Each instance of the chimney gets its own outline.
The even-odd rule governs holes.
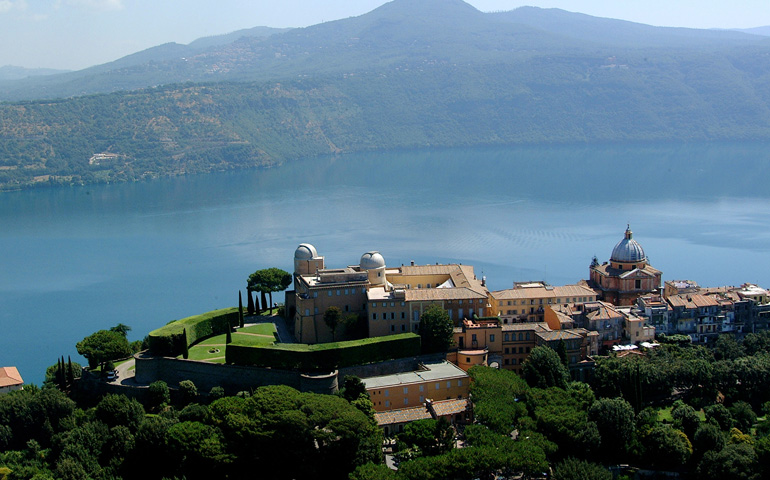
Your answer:
[[[414,266],[415,264],[414,260],[413,260],[410,262],[411,266]]]

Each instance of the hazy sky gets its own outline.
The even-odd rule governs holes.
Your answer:
[[[363,14],[383,4],[385,0],[74,0],[0,0],[0,65],[76,69],[107,62],[137,51],[167,42],[188,43],[194,39],[256,26],[299,27]],[[745,28],[770,25],[770,5],[767,0],[583,0],[465,0],[482,11],[511,10],[524,5],[560,8],[571,11],[661,26],[675,26],[699,28]]]

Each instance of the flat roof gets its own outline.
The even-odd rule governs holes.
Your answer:
[[[424,370],[404,372],[389,375],[361,378],[367,389],[389,388],[401,385],[413,384],[459,378],[468,378],[467,373],[450,362],[444,361],[443,362],[426,364]]]

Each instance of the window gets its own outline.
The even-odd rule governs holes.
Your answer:
[[[523,339],[523,335],[524,334],[520,333],[518,335],[518,341],[522,341]]]
[[[523,347],[518,347],[518,353],[524,353],[524,351]]]
[[[405,306],[405,302],[401,302],[401,305],[402,307]]]
[[[408,387],[403,387],[403,392],[404,394],[408,394]]]
[[[418,288],[422,288],[422,284],[418,284],[417,287]]]
[[[516,308],[515,310],[514,308],[513,313],[515,315],[518,313]]]
[[[431,288],[431,284],[429,282],[426,286],[426,288]]]
[[[509,334],[507,333],[505,334],[504,335],[504,341],[509,341]]]
[[[419,385],[419,391],[422,392],[424,391],[424,387],[423,385]]]
[[[463,302],[461,298],[458,302],[460,304],[464,303]]]
[[[395,306],[395,302],[391,302],[390,306],[393,307]]]
[[[461,387],[462,385],[462,380],[460,379],[458,379],[458,387]]]
[[[447,381],[446,383],[446,387],[449,388],[451,388],[451,381]]]
[[[386,407],[390,407],[390,403],[388,399],[387,401],[386,399],[385,404]]]
[[[477,334],[472,334],[472,341],[476,341],[477,339]]]
[[[391,319],[395,319],[395,313],[393,312],[391,312]]]
[[[508,347],[506,347],[504,351],[505,354],[509,354],[510,352]]]
[[[516,365],[516,360],[515,358],[511,360],[511,364]]]
[[[314,310],[314,314],[318,314],[319,312],[318,307],[315,307]]]
[[[436,390],[439,390],[440,388],[440,382],[436,382],[435,387]]]
[[[510,364],[510,360],[509,359],[505,359],[504,362],[505,365],[509,365]]]
[[[377,304],[378,303],[374,302],[371,304],[374,309],[377,305]]]
[[[336,295],[339,296],[341,295],[341,290],[337,289],[336,291]]]
[[[384,391],[384,396],[387,397],[389,396],[389,390],[387,389],[385,390]]]
[[[503,301],[499,301],[499,306],[503,306]]]
[[[405,312],[402,311],[401,314],[401,319],[405,319]]]
[[[395,332],[395,326],[393,325],[390,326],[390,331],[393,332]]]
[[[470,357],[466,357],[466,363],[470,363],[471,361]]]
[[[401,327],[401,331],[404,332],[406,330],[405,325],[406,324],[402,324]]]
[[[495,336],[494,334],[490,334],[490,342],[494,342],[495,340]]]
[[[372,313],[372,320],[376,320],[377,319],[377,315],[376,313]]]
[[[349,312],[350,310],[349,305],[345,305],[345,312]]]
[[[530,340],[530,333],[528,332],[527,331],[525,336],[526,340]]]
[[[332,291],[330,290],[327,292],[329,294],[327,295],[331,297],[332,295]]]
[[[305,316],[309,316],[310,315],[310,311],[309,309],[305,309]]]
[[[511,303],[510,299],[507,303],[508,306],[512,305],[512,301]]]
[[[318,292],[313,292],[313,298],[317,298],[318,296]]]
[[[406,397],[404,397],[404,405],[408,405],[409,403],[408,398]]]
[[[349,289],[345,289],[344,292],[345,295],[349,295]]]

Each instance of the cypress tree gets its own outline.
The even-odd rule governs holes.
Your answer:
[[[261,296],[262,310],[269,310],[271,307],[271,305],[268,305],[265,292],[261,292]]]
[[[67,377],[68,384],[73,385],[74,385],[75,381],[74,369],[71,360],[71,356],[68,355]]]
[[[58,387],[62,390],[64,390],[66,386],[65,384],[64,377],[63,372],[64,374],[63,365],[63,356],[61,359],[57,359],[57,368],[55,378],[56,383]]]
[[[183,357],[184,359],[188,359],[189,353],[187,341],[186,331],[186,327],[184,330],[183,328]]]
[[[226,334],[226,344],[230,344],[232,341],[232,337],[231,328],[228,328]]]
[[[247,303],[247,311],[249,315],[253,315],[255,312],[255,307],[251,292],[250,290],[247,290],[247,298],[248,296]]]
[[[239,291],[239,327],[242,328],[244,327],[243,304],[242,303],[242,294],[240,290]]]

